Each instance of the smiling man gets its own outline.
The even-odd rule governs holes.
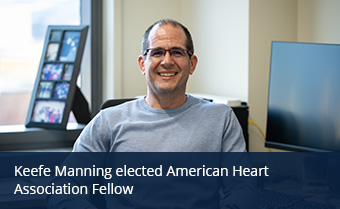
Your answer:
[[[245,145],[242,130],[235,115],[229,106],[210,102],[186,94],[186,87],[189,76],[194,73],[198,60],[194,50],[192,38],[187,28],[177,21],[169,19],[163,19],[150,26],[144,34],[142,44],[142,53],[138,58],[138,62],[141,73],[145,76],[147,84],[147,95],[142,98],[102,110],[85,128],[75,143],[73,151],[96,151],[113,152],[117,151],[158,152],[245,152]]]
[[[202,167],[201,161],[191,157],[180,157],[182,153],[187,154],[201,154],[206,162],[203,167],[209,163],[218,163],[219,159],[206,158],[203,153],[238,152],[245,152],[245,144],[241,128],[235,115],[229,106],[210,102],[186,94],[186,86],[190,75],[194,73],[198,60],[194,52],[193,41],[187,28],[177,21],[166,19],[155,23],[146,30],[142,43],[142,53],[138,58],[138,62],[141,73],[145,76],[147,84],[147,96],[116,106],[107,108],[99,112],[85,128],[74,144],[73,152],[92,152],[88,154],[103,152],[110,152],[107,156],[124,153],[123,157],[118,157],[118,162],[131,160],[126,157],[133,155],[132,163],[137,162],[155,165],[164,163],[170,159],[174,162],[187,162],[191,159]],[[221,180],[212,179],[203,181],[199,178],[146,178],[141,178],[140,182],[132,185],[139,185],[135,198],[128,196],[106,195],[107,208],[220,208],[220,199],[219,192]],[[228,183],[224,190],[225,197],[223,201],[224,208],[256,208],[251,200],[243,201],[246,196],[254,196],[253,184],[245,187],[243,183],[233,179],[232,185]],[[48,206],[59,208],[69,203],[73,203],[78,206],[82,205],[86,208],[94,208],[85,196],[59,198],[52,195],[47,198]],[[99,160],[97,167],[111,167],[114,160],[109,160],[105,157],[103,161]],[[91,164],[96,158],[91,156],[81,160]],[[165,155],[173,152],[177,152],[169,158]],[[68,161],[77,165],[78,161],[72,159]],[[86,185],[92,185],[95,179],[91,179]],[[156,152],[147,158],[148,154],[144,152]],[[234,206],[235,201],[242,204],[238,207]],[[77,183],[81,179],[77,179],[71,182]],[[164,156],[165,162],[159,157]],[[231,194],[229,188],[234,188]],[[231,158],[228,153],[228,162]],[[240,184],[239,188],[234,184]]]
[[[181,106],[187,99],[185,94],[186,90],[186,84],[189,77],[194,71],[198,60],[195,54],[193,56],[193,46],[191,37],[187,29],[172,21],[164,20],[150,27],[146,32],[143,39],[142,50],[143,55],[139,56],[138,61],[142,74],[146,76],[147,83],[148,87],[147,96],[145,100],[149,106],[159,109],[169,109]]]

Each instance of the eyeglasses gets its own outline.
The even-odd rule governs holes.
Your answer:
[[[170,56],[172,56],[176,58],[181,58],[185,56],[187,53],[190,57],[193,54],[186,49],[181,48],[177,47],[175,47],[167,50],[163,48],[152,48],[146,49],[143,55],[146,56],[149,52],[150,57],[155,58],[160,58],[164,56],[165,56],[166,52],[169,52],[170,54]]]

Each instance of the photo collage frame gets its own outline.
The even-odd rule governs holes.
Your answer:
[[[81,61],[85,44],[88,28],[88,26],[49,26],[46,34],[44,48],[39,67],[38,73],[33,91],[30,105],[26,120],[26,127],[32,127],[55,128],[65,129],[72,106],[72,104],[75,94],[79,89],[76,85],[77,78],[79,74]]]

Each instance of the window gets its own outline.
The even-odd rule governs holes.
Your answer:
[[[38,0],[9,0],[7,1],[0,1],[0,27],[2,32],[0,34],[0,125],[24,124],[26,117],[29,104],[41,56],[46,31],[48,25],[79,25],[81,22],[81,4],[80,0],[56,0],[52,1]]]
[[[51,1],[39,0],[4,0],[0,2],[0,25],[1,29],[0,38],[0,151],[19,150],[53,149],[60,148],[70,148],[82,129],[84,125],[71,123],[66,130],[26,129],[23,125],[25,121],[33,87],[38,69],[42,51],[45,34],[48,25],[90,25],[81,67],[81,72],[79,85],[89,104],[93,115],[98,111],[102,100],[102,0],[55,0]],[[18,125],[6,125],[8,124],[20,124]]]

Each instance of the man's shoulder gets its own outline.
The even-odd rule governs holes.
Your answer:
[[[136,111],[136,110],[138,107],[139,99],[134,99],[136,100],[127,101],[123,103],[120,104],[107,107],[99,112],[99,115],[106,117],[110,117],[113,115],[116,117],[120,115],[123,115],[130,112],[130,113]]]
[[[193,105],[198,107],[199,108],[207,109],[210,110],[215,111],[228,111],[226,112],[232,111],[232,108],[226,104],[221,103],[217,103],[204,99],[190,95],[191,98],[193,102],[192,103]]]
[[[117,103],[113,101],[111,105],[109,105],[104,109],[101,111],[110,111],[121,110],[125,108],[129,108],[132,107],[138,103],[138,100],[141,98],[138,98],[134,99],[130,99],[126,101],[122,102],[121,101],[118,105]]]

